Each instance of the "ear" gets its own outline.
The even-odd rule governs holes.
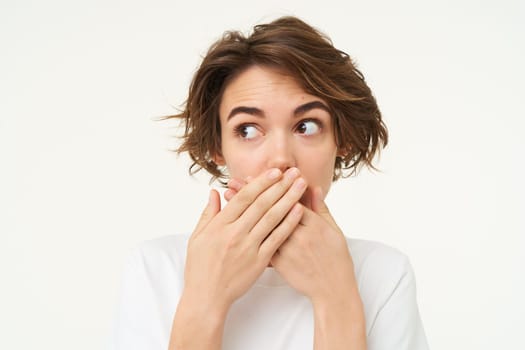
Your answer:
[[[343,158],[347,156],[350,152],[351,150],[351,146],[346,146],[344,147],[339,147],[337,150],[337,156]]]
[[[226,164],[223,156],[219,152],[211,157],[214,163],[220,166],[225,166]]]

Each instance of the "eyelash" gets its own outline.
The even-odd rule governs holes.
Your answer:
[[[250,139],[246,139],[243,135],[243,128],[251,126],[257,129],[258,129],[257,125],[252,123],[244,123],[239,125],[234,128],[234,135],[244,140],[248,140]],[[321,120],[313,118],[308,118],[300,121],[295,125],[294,130],[297,130],[300,125],[304,123],[310,122],[314,122],[316,124],[320,131],[323,130],[323,124]]]
[[[319,129],[319,131],[322,131],[323,129],[323,124],[320,120],[312,118],[307,118],[309,119],[304,119],[300,121],[296,124],[295,129],[297,130],[300,125],[304,123],[311,122],[315,123]]]
[[[243,135],[243,128],[251,126],[257,129],[258,129],[256,125],[254,124],[249,123],[245,123],[239,125],[234,128],[234,135],[244,140],[246,140],[246,139]]]

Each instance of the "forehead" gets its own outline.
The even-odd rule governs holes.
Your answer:
[[[285,104],[293,105],[300,103],[317,100],[322,101],[321,99],[306,92],[301,85],[290,73],[272,68],[257,66],[252,66],[240,73],[227,84],[222,95],[220,106],[220,114],[223,115],[230,108],[240,104],[262,108]]]

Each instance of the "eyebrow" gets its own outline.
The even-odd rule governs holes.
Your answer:
[[[329,109],[325,104],[320,101],[312,101],[299,106],[295,109],[293,113],[295,118],[302,115],[309,111],[313,109],[321,109],[329,113],[331,113]],[[263,111],[260,109],[255,107],[239,106],[232,109],[227,118],[227,120],[233,118],[236,114],[240,114],[242,113],[251,115],[262,118],[265,116]]]

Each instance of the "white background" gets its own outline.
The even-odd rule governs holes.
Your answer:
[[[524,150],[525,15],[523,1],[367,1],[318,1],[307,4],[303,1],[218,1],[207,4],[199,1],[58,1],[1,0],[0,5],[0,312],[0,349],[98,349],[104,346],[114,312],[124,257],[138,242],[168,234],[191,232],[208,195],[208,176],[188,177],[188,159],[167,151],[174,146],[174,123],[153,121],[158,116],[174,113],[183,102],[192,75],[210,44],[229,28],[249,31],[252,26],[288,14],[297,15],[330,35],[335,45],[355,58],[377,97],[392,139],[377,163],[382,172],[363,171],[359,176],[336,183],[327,199],[334,215],[348,236],[385,242],[408,254],[416,272],[419,303],[430,346],[434,349],[525,349],[525,342],[520,335],[525,327],[524,238]]]

